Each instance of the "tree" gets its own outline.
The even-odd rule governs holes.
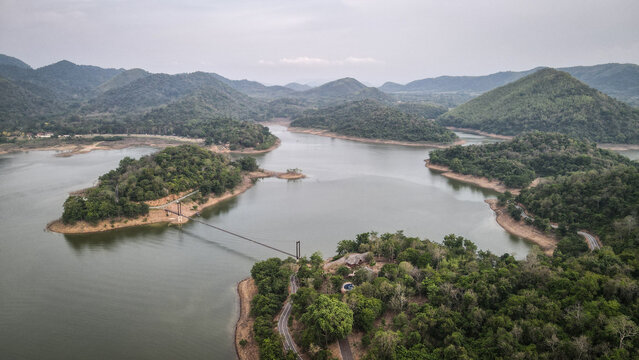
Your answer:
[[[353,311],[349,309],[346,304],[334,298],[321,294],[317,298],[309,307],[300,320],[305,324],[317,343],[322,343],[325,345],[332,341],[343,338],[349,334],[352,330],[353,322]]]
[[[608,329],[619,337],[619,348],[621,349],[623,346],[623,342],[626,338],[630,338],[635,336],[639,333],[639,329],[635,323],[626,315],[622,315],[612,318],[608,326]]]

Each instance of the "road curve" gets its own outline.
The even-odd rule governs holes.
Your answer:
[[[291,300],[289,298],[285,304],[282,311],[281,315],[278,321],[278,331],[284,338],[284,347],[285,351],[292,350],[298,360],[302,360],[300,355],[296,348],[288,327],[288,321],[292,308]],[[293,294],[297,292],[298,288],[296,280],[295,275],[292,275],[290,279],[290,293]]]
[[[600,249],[600,247],[599,243],[596,238],[592,235],[584,231],[578,231],[577,233],[582,236],[586,239],[590,249],[593,250]]]

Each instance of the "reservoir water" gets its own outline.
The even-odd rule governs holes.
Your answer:
[[[63,203],[70,191],[91,186],[101,174],[115,167],[123,156],[138,157],[156,151],[149,148],[100,151],[64,158],[45,151],[0,155],[0,200],[4,210],[0,220],[0,351],[4,359],[231,359],[235,357],[232,336],[238,313],[236,282],[248,276],[253,262],[280,254],[194,223],[181,227],[153,226],[80,236],[68,236],[44,231],[46,223],[60,216]],[[270,170],[301,169],[309,177],[300,181],[265,179],[240,196],[203,212],[206,221],[294,253],[294,242],[300,240],[305,256],[320,250],[325,257],[333,255],[338,241],[366,231],[391,232],[402,230],[409,235],[440,241],[446,234],[455,233],[471,239],[481,248],[499,254],[512,253],[521,259],[531,247],[528,243],[505,232],[495,221],[494,214],[483,201],[494,193],[449,180],[423,167],[430,149],[362,143],[288,132],[282,127],[273,125],[272,130],[283,142],[277,150],[257,157],[262,167]],[[463,135],[471,143],[490,141],[480,136]]]

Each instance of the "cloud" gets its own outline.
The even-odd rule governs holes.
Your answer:
[[[338,60],[334,60],[305,56],[299,56],[301,57],[287,58],[282,58],[276,61],[266,60],[260,59],[257,64],[270,66],[281,65],[306,66],[323,66],[321,67],[332,66],[357,65],[372,64],[383,64],[383,61],[370,57],[355,57],[351,56]]]

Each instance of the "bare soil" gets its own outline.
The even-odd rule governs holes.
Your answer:
[[[247,278],[238,283],[237,289],[240,301],[240,315],[236,324],[235,333],[235,346],[237,355],[240,360],[251,360],[259,358],[259,347],[254,337],[253,330],[254,320],[250,315],[250,302],[257,293],[257,288],[253,279],[251,278]],[[244,346],[240,346],[240,341],[244,339],[248,343]]]
[[[110,219],[101,221],[94,225],[83,221],[76,222],[75,224],[65,224],[60,220],[53,221],[47,225],[47,229],[51,231],[66,234],[79,234],[100,232],[129,227],[159,223],[180,224],[186,223],[188,219],[184,217],[179,217],[162,209],[150,209],[146,216],[130,219],[123,218],[119,219]],[[242,182],[238,187],[219,196],[210,196],[205,203],[199,204],[197,209],[186,207],[182,207],[182,214],[191,217],[201,210],[238,195],[244,192],[253,186],[255,179],[274,176],[275,172],[252,172],[243,176]],[[167,203],[178,197],[176,194],[162,199],[160,204]],[[177,212],[177,204],[170,204],[165,208]]]
[[[493,190],[502,193],[509,191],[516,196],[520,193],[521,189],[507,187],[501,182],[497,180],[493,180],[483,177],[461,174],[451,171],[449,167],[440,165],[432,164],[426,159],[426,167],[433,170],[441,172],[442,176],[452,179],[475,185],[485,189]],[[537,185],[540,181],[536,179],[533,184]]]
[[[456,145],[460,145],[466,142],[463,140],[459,140],[453,143],[448,144],[444,143],[414,142],[378,139],[373,139],[343,135],[327,131],[329,130],[324,130],[309,128],[288,127],[288,131],[292,132],[309,134],[334,138],[349,140],[367,143],[384,144],[388,144],[417,147],[436,148],[447,148]]]
[[[546,255],[552,256],[559,240],[553,235],[544,233],[533,226],[526,223],[523,220],[517,221],[510,216],[504,207],[499,207],[497,199],[486,199],[485,201],[495,213],[498,224],[507,231],[512,234],[521,237],[534,243],[539,246]]]

